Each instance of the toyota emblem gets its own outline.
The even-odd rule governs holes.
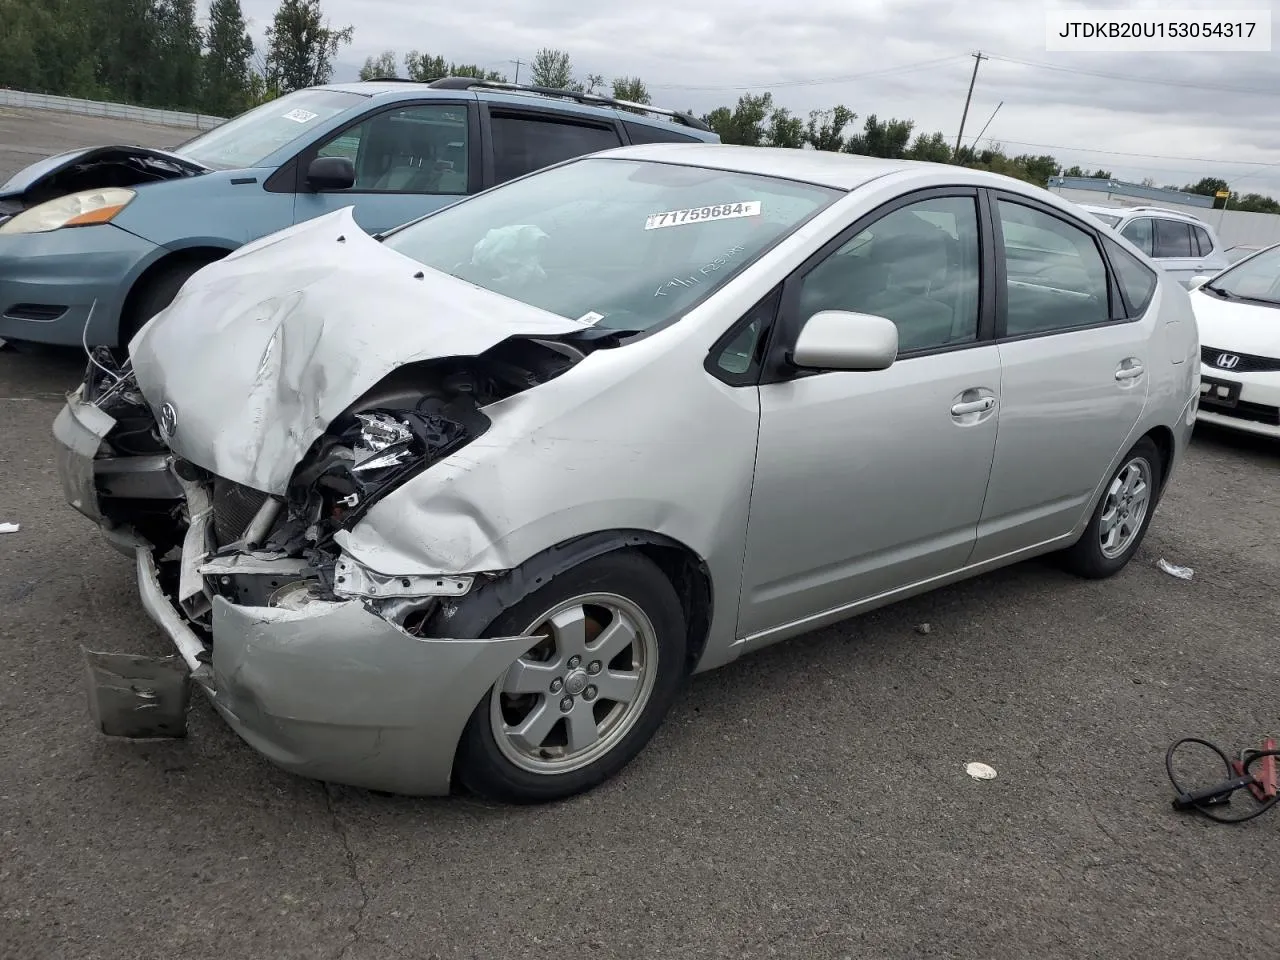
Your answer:
[[[161,433],[167,438],[171,438],[176,431],[177,423],[177,414],[176,409],[170,402],[165,402],[160,409],[159,414],[158,422]]]
[[[1223,353],[1218,355],[1216,361],[1216,365],[1221,368],[1228,369],[1234,369],[1240,362],[1240,357],[1236,355],[1228,353]]]

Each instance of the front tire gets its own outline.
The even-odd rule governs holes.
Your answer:
[[[1090,579],[1102,579],[1115,575],[1127,565],[1140,546],[1154,513],[1162,483],[1163,465],[1158,449],[1151,439],[1144,437],[1128,453],[1110,479],[1080,540],[1062,554],[1063,565],[1072,573]]]
[[[127,353],[128,346],[134,336],[149,320],[169,306],[185,283],[197,272],[214,261],[214,257],[203,257],[196,259],[183,260],[164,267],[147,279],[144,287],[130,297],[131,302],[126,315],[121,318],[117,349],[122,354]]]
[[[594,787],[620,771],[650,740],[675,700],[685,675],[686,625],[680,600],[669,580],[655,564],[637,552],[627,551],[601,555],[559,575],[499,615],[484,632],[489,637],[544,633],[548,638],[511,666],[476,707],[460,740],[455,768],[459,782],[474,793],[500,802],[539,803],[563,799]]]

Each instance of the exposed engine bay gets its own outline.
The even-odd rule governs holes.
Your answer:
[[[4,209],[10,213],[80,191],[117,187],[125,188],[143,184],[200,175],[209,172],[206,168],[176,155],[142,147],[121,145],[96,148],[84,152],[68,163],[55,168],[31,184],[22,194],[19,203],[7,197]]]
[[[286,496],[276,497],[233,482],[172,454],[150,405],[139,390],[128,362],[118,365],[105,347],[92,352],[83,390],[83,399],[116,420],[94,462],[101,515],[112,528],[130,532],[150,544],[161,584],[199,634],[210,643],[212,600],[218,594],[235,604],[298,609],[310,603],[360,599],[383,618],[412,633],[419,630],[452,586],[445,577],[426,585],[401,577],[386,585],[379,574],[345,565],[336,535],[356,524],[373,504],[405,482],[484,434],[490,425],[484,407],[561,375],[593,348],[614,344],[617,337],[601,337],[598,331],[584,338],[545,339],[513,337],[476,356],[431,359],[396,369],[334,419],[296,467]],[[112,484],[110,465],[134,463],[140,471],[122,486]]]

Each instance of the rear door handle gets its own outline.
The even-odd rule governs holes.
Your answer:
[[[991,397],[986,397],[976,400],[956,403],[951,408],[951,412],[953,416],[960,416],[973,413],[982,412],[992,409],[995,405],[995,398]]]
[[[1118,381],[1124,381],[1134,379],[1142,375],[1144,371],[1144,367],[1141,363],[1135,362],[1131,365],[1122,367],[1115,372],[1115,379]]]

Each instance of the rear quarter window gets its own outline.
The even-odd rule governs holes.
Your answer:
[[[674,124],[668,125],[644,124],[624,120],[623,125],[633,145],[673,142],[687,143],[702,142],[699,138],[692,136],[675,128]]]
[[[1126,319],[1136,318],[1145,312],[1151,301],[1157,282],[1156,274],[1144,264],[1118,244],[1104,236],[1102,241],[1127,305]]]
[[[1214,246],[1211,238],[1208,232],[1204,228],[1197,226],[1192,226],[1195,240],[1198,246],[1198,256],[1207,256],[1214,252]]]

